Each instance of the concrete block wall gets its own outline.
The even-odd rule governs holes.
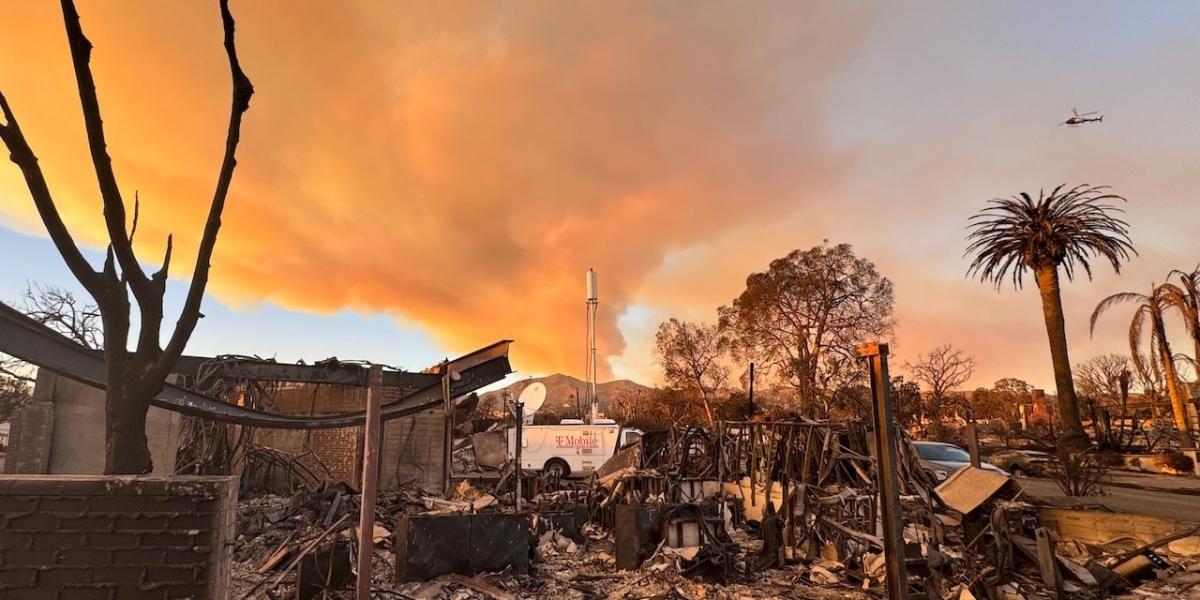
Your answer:
[[[228,544],[232,542],[236,516],[237,479],[233,477],[194,476],[165,478],[149,477],[24,475],[0,477],[0,597],[10,600],[163,600],[190,598],[197,600],[224,600],[228,595],[231,557]]]
[[[105,400],[104,391],[55,374],[45,369],[39,369],[32,400],[13,417],[9,454],[5,464],[5,473],[16,474],[103,474],[105,463]],[[152,406],[147,413],[146,434],[156,475],[174,475],[182,415]]]

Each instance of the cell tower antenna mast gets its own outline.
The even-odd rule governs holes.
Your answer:
[[[596,358],[597,354],[596,343],[596,330],[595,325],[598,306],[598,289],[597,274],[593,269],[589,269],[586,275],[587,309],[587,341],[588,349],[586,375],[587,381],[587,399],[590,410],[588,423],[594,424],[598,416],[598,399],[596,389],[597,381]]]

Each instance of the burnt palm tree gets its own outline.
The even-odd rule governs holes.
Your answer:
[[[1136,367],[1146,377],[1152,368],[1160,368],[1165,381],[1165,387],[1171,404],[1175,422],[1179,432],[1182,448],[1195,448],[1191,432],[1191,425],[1186,411],[1185,394],[1174,363],[1174,356],[1167,336],[1163,317],[1165,309],[1172,305],[1171,296],[1181,290],[1170,284],[1153,286],[1149,295],[1130,292],[1117,293],[1106,298],[1097,305],[1090,319],[1090,327],[1093,332],[1097,321],[1104,312],[1113,306],[1123,303],[1134,303],[1136,307],[1129,329],[1129,339],[1132,357]],[[1149,367],[1139,350],[1148,324],[1149,326],[1149,353],[1153,363]]]
[[[1060,268],[1070,281],[1081,267],[1091,280],[1091,261],[1106,260],[1118,273],[1123,262],[1136,253],[1128,236],[1128,224],[1115,214],[1124,212],[1113,203],[1126,199],[1108,192],[1108,187],[1095,187],[1084,184],[1067,190],[1061,184],[1048,195],[1042,192],[1035,198],[1026,193],[991,200],[988,206],[970,219],[967,254],[974,257],[967,274],[995,284],[998,290],[1009,279],[1018,290],[1022,287],[1025,273],[1032,270],[1040,293],[1052,360],[1063,433],[1062,446],[1079,449],[1086,446],[1087,438],[1080,421],[1068,350],[1060,289]]]
[[[1163,284],[1166,289],[1166,300],[1169,305],[1179,311],[1184,321],[1186,328],[1192,339],[1194,352],[1191,360],[1198,375],[1200,375],[1200,264],[1190,274],[1177,270],[1171,271],[1168,276],[1178,276],[1179,285],[1171,284]]]

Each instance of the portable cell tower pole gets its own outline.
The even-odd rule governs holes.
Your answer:
[[[357,583],[357,598],[371,598],[371,592],[373,548],[374,544],[373,539],[380,455],[382,385],[382,366],[372,365],[369,372],[369,381],[364,429],[364,451],[361,492],[358,550]]]
[[[597,351],[596,346],[596,335],[595,324],[598,307],[598,293],[597,276],[595,270],[589,269],[586,276],[587,302],[587,342],[588,346],[587,369],[587,390],[589,406],[589,424],[595,424],[598,416],[598,401],[596,389],[596,381],[597,377],[596,362]]]
[[[868,361],[873,403],[873,421],[876,446],[877,472],[883,530],[887,576],[886,587],[890,600],[907,600],[907,581],[906,556],[900,508],[897,470],[898,458],[896,443],[898,438],[893,411],[887,359],[888,353],[888,344],[870,343],[858,346],[858,355]]]

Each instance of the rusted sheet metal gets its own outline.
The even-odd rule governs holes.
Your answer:
[[[105,388],[106,376],[102,354],[78,345],[0,302],[0,351],[80,382],[101,389]],[[233,405],[169,384],[152,401],[152,405],[189,415],[230,423],[256,427],[288,429],[318,429],[359,426],[364,423],[364,411],[322,416],[301,416],[276,414]],[[460,376],[451,382],[451,394],[457,397],[498,381],[512,371],[507,355],[510,342],[506,339],[461,357],[449,363],[450,371]],[[416,413],[441,405],[443,392],[439,377],[435,377],[434,384],[382,406],[382,419],[387,420]]]

